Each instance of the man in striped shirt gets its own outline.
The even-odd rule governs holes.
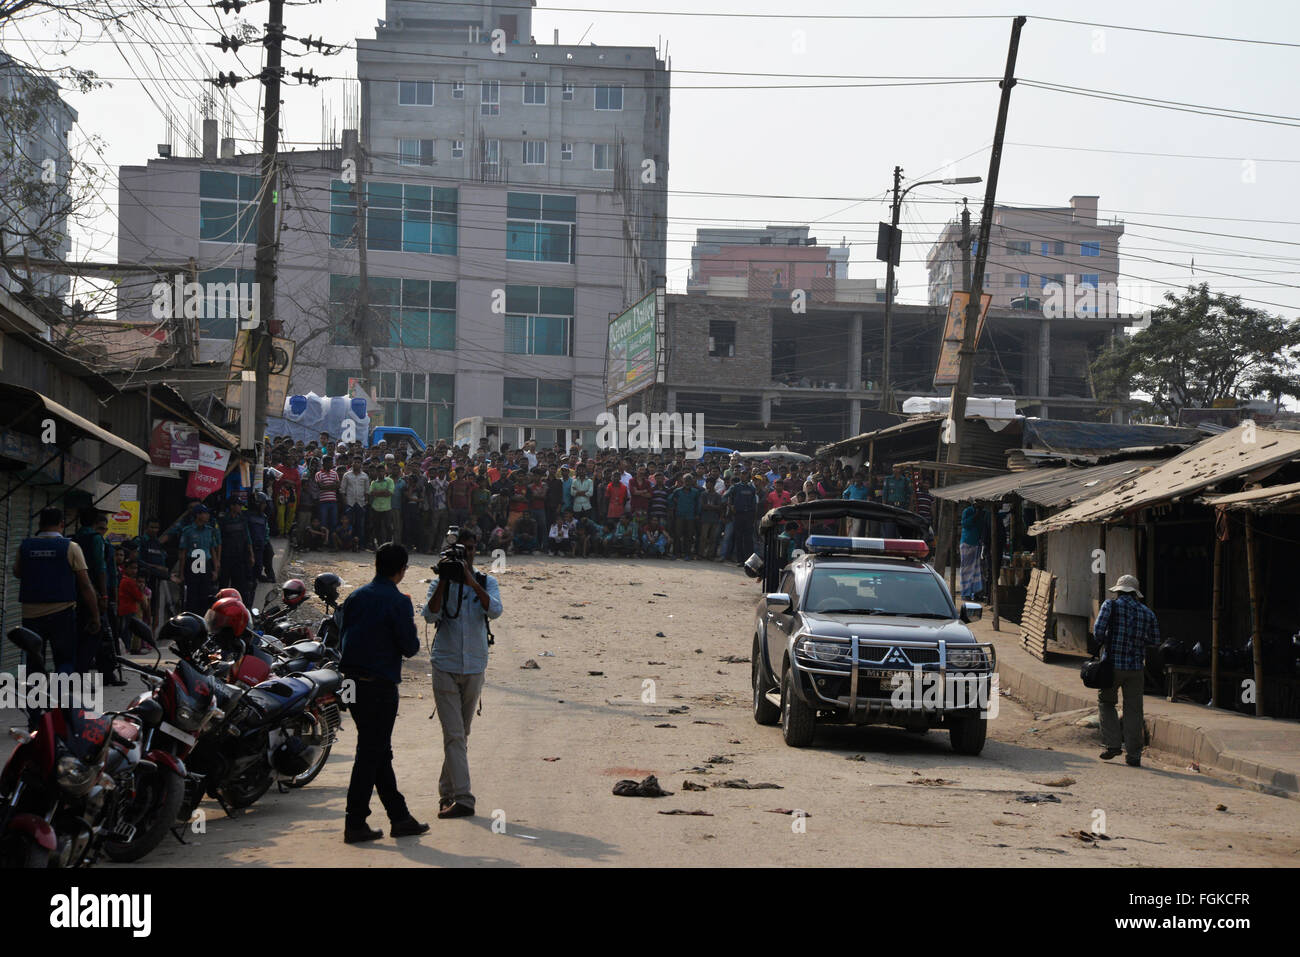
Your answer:
[[[318,515],[322,526],[332,533],[337,526],[338,520],[338,492],[340,484],[340,477],[333,467],[333,457],[326,457],[323,461],[321,470],[316,473],[315,480],[318,491]]]

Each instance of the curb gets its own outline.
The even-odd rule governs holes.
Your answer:
[[[1167,716],[1144,714],[1144,723],[1149,747],[1195,762],[1204,769],[1210,769],[1238,784],[1243,784],[1281,797],[1300,798],[1300,779],[1292,772],[1276,768],[1224,750],[1222,743],[1212,731]],[[1048,684],[1022,671],[1006,658],[998,657],[999,686],[1033,708],[1049,713],[1093,708],[1097,706],[1095,695],[1084,696]]]

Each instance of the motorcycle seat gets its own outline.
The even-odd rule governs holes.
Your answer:
[[[334,692],[341,686],[342,677],[339,672],[329,669],[320,669],[304,673],[302,677],[312,682],[316,687],[316,696]]]
[[[324,644],[319,641],[301,641],[289,646],[286,651],[290,656],[318,660],[324,656]]]

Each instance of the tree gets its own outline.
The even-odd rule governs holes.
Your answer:
[[[1181,409],[1211,407],[1216,399],[1241,401],[1264,398],[1277,402],[1281,397],[1300,397],[1300,320],[1289,320],[1243,304],[1240,297],[1211,292],[1207,284],[1189,287],[1184,295],[1165,294],[1165,304],[1153,312],[1149,325],[1134,333],[1117,336],[1091,365],[1098,398],[1121,401],[1134,391],[1148,395],[1148,408],[1175,422]]]

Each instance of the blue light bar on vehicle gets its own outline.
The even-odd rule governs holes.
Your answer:
[[[807,538],[805,548],[808,552],[822,554],[836,553],[841,554],[872,554],[923,559],[929,554],[928,546],[923,540],[908,539],[891,539],[844,536],[812,535]]]

